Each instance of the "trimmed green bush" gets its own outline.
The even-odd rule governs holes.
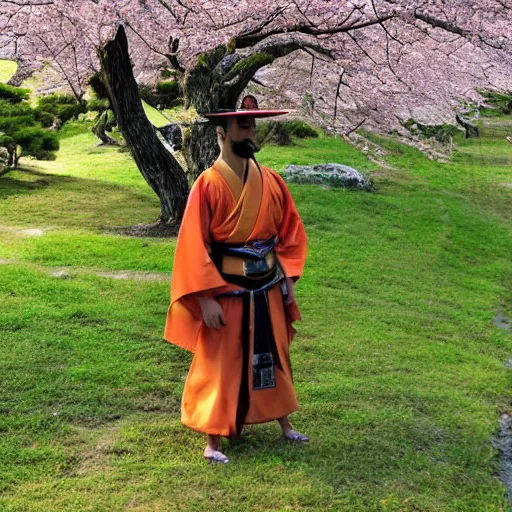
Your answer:
[[[182,103],[181,93],[178,82],[173,80],[158,82],[155,87],[145,84],[139,85],[139,94],[144,101],[155,108],[171,108],[181,103]]]
[[[256,131],[256,143],[261,146],[269,143],[281,146],[292,146],[293,142],[289,131],[285,128],[284,123],[273,121],[258,123]]]
[[[59,143],[57,134],[55,132],[46,130],[36,126],[29,127],[23,127],[13,132],[12,136],[15,140],[22,148],[22,156],[29,155],[33,156],[38,159],[45,160],[51,160],[55,158],[53,152],[59,149]]]
[[[89,111],[102,112],[109,109],[109,101],[106,99],[94,99],[87,102],[87,110]]]
[[[401,124],[406,128],[414,135],[419,135],[422,139],[435,138],[438,142],[447,143],[449,139],[459,133],[459,130],[456,126],[448,124],[434,125],[426,125],[419,123],[411,118]]]
[[[65,105],[63,104],[70,105],[76,105],[77,103],[76,99],[72,95],[68,94],[50,94],[52,95],[43,96],[39,98],[38,102],[38,106],[45,107],[48,111],[51,106]]]
[[[164,81],[157,83],[156,88],[157,92],[162,95],[172,95],[177,98],[180,94],[179,86],[177,82],[173,80],[169,81]]]
[[[86,112],[87,108],[85,102],[78,103],[72,95],[54,94],[39,98],[36,110],[38,116],[41,116],[43,112],[50,114],[54,117],[58,117],[62,124],[74,118],[78,118],[79,114]],[[53,124],[53,119],[50,125]]]
[[[487,102],[495,107],[499,111],[497,112],[505,115],[512,114],[512,91],[491,91],[479,90],[478,92],[484,97],[486,98]],[[490,109],[481,108],[481,110],[488,114]]]
[[[10,160],[16,167],[18,156],[17,146],[21,147],[21,156],[29,155],[39,159],[54,159],[54,152],[60,147],[56,133],[43,128],[52,125],[54,117],[51,113],[38,109],[33,109],[26,100],[13,102],[3,98],[0,103],[0,145],[7,147],[10,155]],[[19,95],[15,93],[10,96],[16,98],[24,97],[24,93]]]
[[[13,138],[9,136],[4,134],[0,134],[0,146],[7,146],[14,143],[14,139]]]
[[[0,98],[8,101],[11,103],[19,103],[29,98],[30,91],[27,89],[20,88],[0,83]]]
[[[108,92],[100,77],[100,73],[96,73],[90,77],[88,83],[92,88],[95,94],[98,99],[107,99],[107,101],[109,97]]]
[[[502,114],[500,110],[501,109],[496,108],[486,107],[481,107],[479,112],[481,116],[486,117],[500,117]]]
[[[52,126],[54,121],[54,117],[51,113],[44,111],[37,111],[36,109],[35,116],[36,120],[39,121],[44,128],[47,128]]]
[[[301,139],[310,138],[318,138],[318,131],[303,120],[294,120],[292,121],[287,121],[283,123],[285,130],[289,132],[291,135]]]
[[[280,146],[289,146],[293,145],[293,141],[292,137],[296,137],[301,139],[318,137],[318,132],[306,122],[302,120],[296,120],[292,121],[270,121],[258,123],[257,128],[256,139],[258,144],[261,145],[268,143],[274,144]]]

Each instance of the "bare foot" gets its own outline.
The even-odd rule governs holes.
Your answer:
[[[212,463],[221,463],[225,464],[229,462],[229,460],[220,450],[220,436],[211,435],[207,435],[207,445],[204,452],[204,458]]]

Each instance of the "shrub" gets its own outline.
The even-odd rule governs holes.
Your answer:
[[[174,69],[169,68],[165,67],[167,68],[162,69],[161,73],[161,77],[165,79],[176,79],[178,72]]]
[[[480,115],[484,117],[499,117],[503,114],[502,113],[499,108],[481,107],[480,110]]]
[[[411,118],[401,124],[406,128],[414,135],[419,135],[422,139],[435,138],[438,142],[447,143],[449,139],[459,133],[459,130],[456,126],[448,124],[432,125],[425,125],[417,122]]]
[[[177,82],[173,80],[169,81],[157,82],[156,88],[157,92],[162,95],[172,95],[177,98],[180,94],[179,86]]]
[[[259,146],[263,145],[267,143],[271,143],[280,146],[291,146],[293,143],[289,131],[285,130],[284,123],[273,121],[268,122],[258,123],[256,131],[256,141]]]
[[[512,91],[505,91],[501,92],[488,90],[489,91],[482,90],[477,91],[485,97],[488,103],[494,106],[503,114],[507,115],[512,113]]]
[[[56,106],[56,114],[59,119],[64,123],[73,118],[78,118],[79,113],[84,113],[86,110],[83,105],[76,104],[74,105],[65,104],[61,104]]]
[[[13,138],[9,136],[4,134],[0,134],[0,146],[7,146],[14,143],[14,139]]]
[[[293,145],[292,137],[296,137],[301,139],[313,137],[318,137],[318,132],[306,122],[301,120],[300,120],[282,122],[270,121],[258,123],[257,127],[256,140],[259,145],[270,143],[282,146],[288,146]]]
[[[94,92],[98,99],[109,99],[108,92],[100,77],[100,73],[94,73],[89,79],[88,83],[92,88]]]
[[[0,118],[11,118],[23,116],[28,116],[33,117],[33,110],[28,103],[21,103],[15,104],[8,102],[10,101],[0,99]]]
[[[285,129],[291,135],[301,139],[308,138],[318,138],[318,132],[311,126],[303,120],[294,120],[292,121],[288,121],[283,123]]]
[[[142,100],[155,108],[158,103],[158,96],[155,90],[149,85],[144,84],[140,84],[138,87],[139,94]]]
[[[49,131],[36,126],[30,127],[23,127],[13,132],[12,136],[16,142],[22,149],[22,156],[29,155],[33,156],[38,159],[46,160],[54,158],[53,152],[59,149],[59,143],[57,135],[55,132]]]
[[[144,101],[155,108],[170,108],[179,104],[182,103],[181,93],[178,82],[173,80],[165,81],[157,83],[155,87],[145,84],[139,85],[139,94]]]
[[[51,113],[44,111],[37,111],[36,109],[35,115],[35,119],[40,122],[42,126],[46,128],[52,126],[54,122],[54,117]]]
[[[15,103],[11,102],[6,99],[0,99],[0,128],[2,145],[8,148],[9,155],[9,161],[13,167],[17,165],[18,156],[17,146],[21,147],[21,156],[26,155],[30,155],[40,159],[50,159],[54,158],[53,152],[57,150],[59,146],[57,136],[55,133],[45,129],[41,126],[53,122],[53,115],[32,108],[28,102],[24,100]]]
[[[74,118],[78,118],[79,114],[86,112],[86,104],[83,102],[78,103],[72,95],[54,94],[39,98],[38,105],[36,109],[37,115],[41,116],[43,112],[50,114],[54,117],[58,117],[62,124]]]
[[[48,111],[51,106],[56,106],[65,104],[70,105],[75,105],[78,103],[73,95],[67,94],[53,94],[40,97],[38,101],[38,106],[45,107]]]
[[[102,112],[109,109],[109,101],[106,99],[94,99],[87,102],[87,110],[89,111]]]
[[[24,89],[0,83],[0,98],[8,101],[11,103],[19,103],[29,98],[30,91],[28,89]]]

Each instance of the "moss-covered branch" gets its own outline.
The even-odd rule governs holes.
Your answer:
[[[316,42],[306,41],[298,39],[281,40],[270,41],[256,47],[248,56],[237,62],[233,66],[223,77],[223,81],[228,87],[227,94],[231,97],[238,97],[259,69],[274,62],[277,59],[288,55],[298,50],[312,50],[333,59],[333,53],[328,49]]]

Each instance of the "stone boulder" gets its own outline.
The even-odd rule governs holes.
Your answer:
[[[9,152],[7,148],[2,146],[0,146],[0,172],[4,170],[8,165],[9,161]]]
[[[334,187],[342,187],[358,189],[369,191],[374,191],[374,185],[372,180],[353,168],[345,165],[333,163],[319,164],[311,166],[294,165],[290,165],[280,173],[286,181],[292,183],[326,185]]]
[[[181,150],[183,139],[181,127],[178,123],[171,123],[159,128],[158,129],[170,146],[173,151]]]

